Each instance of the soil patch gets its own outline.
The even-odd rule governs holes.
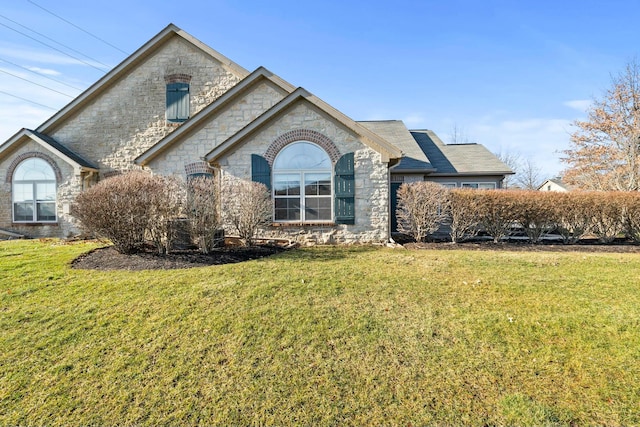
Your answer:
[[[569,245],[550,243],[544,243],[538,244],[509,242],[495,243],[487,241],[481,242],[469,242],[454,244],[449,242],[415,243],[407,243],[402,246],[412,249],[451,250],[496,251],[563,252],[580,252],[603,253],[640,253],[640,245],[624,242],[618,242],[610,244],[604,244],[588,241],[582,242],[577,244]]]
[[[176,251],[161,256],[150,250],[128,255],[119,253],[111,246],[96,249],[80,256],[70,263],[73,269],[114,270],[150,270],[179,269],[235,263],[266,257],[282,252],[288,249],[274,245],[262,245],[252,247],[228,246],[214,249],[208,254],[204,254],[196,249],[191,249]]]

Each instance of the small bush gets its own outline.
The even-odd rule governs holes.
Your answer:
[[[402,184],[399,188],[397,193],[398,203],[396,213],[398,224],[398,231],[405,233],[413,237],[416,241],[421,242],[426,240],[427,236],[437,231],[442,224],[447,218],[448,194],[448,190],[441,185],[433,182],[422,181],[406,184]]]
[[[156,177],[140,171],[132,171],[105,180],[90,188],[77,196],[73,208],[73,213],[80,221],[85,228],[99,237],[110,239],[117,250],[122,253],[133,253],[141,249],[144,244],[146,235],[149,230],[150,222],[158,220],[165,213],[163,207],[157,205],[164,202],[162,195],[158,194],[163,185],[164,178]],[[153,238],[159,239],[161,225],[154,225],[153,232],[157,235]]]
[[[592,217],[590,207],[591,199],[587,197],[587,193],[574,192],[568,193],[552,193],[552,198],[550,201],[550,210],[549,214],[556,226],[555,231],[562,237],[564,244],[575,244],[588,232],[592,221]]]
[[[478,232],[478,219],[477,200],[478,190],[470,189],[454,189],[449,192],[449,204],[450,235],[452,243],[458,243],[466,239],[474,237]]]
[[[512,192],[508,192],[503,190],[483,190],[477,192],[477,209],[479,222],[483,230],[493,238],[494,243],[497,243],[506,237],[510,235],[517,217],[517,201]]]
[[[265,185],[260,183],[248,181],[234,180],[229,180],[224,183],[222,192],[224,204],[223,214],[222,216],[225,223],[230,227],[237,232],[245,246],[252,246],[260,228],[266,225],[270,222],[272,213],[272,205],[269,191]]]
[[[186,215],[188,219],[190,234],[192,238],[197,244],[201,252],[208,253],[215,245],[215,236],[217,232],[221,227],[221,219],[218,211],[219,197],[218,187],[215,180],[210,177],[204,176],[189,179],[187,186],[187,202]]]
[[[516,191],[503,194],[504,198],[509,198],[514,209],[514,218],[523,228],[523,230],[532,243],[539,243],[549,232],[553,231],[556,226],[552,214],[552,207],[555,201],[555,195],[549,192],[525,191]]]

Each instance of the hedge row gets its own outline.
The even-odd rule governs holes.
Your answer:
[[[481,233],[491,236],[496,243],[515,234],[525,235],[530,242],[537,243],[550,235],[560,236],[565,244],[572,244],[587,236],[593,237],[604,243],[608,243],[619,237],[626,237],[640,244],[640,192],[573,192],[563,193],[553,192],[452,189],[446,192],[444,197],[436,201],[432,200],[432,208],[444,213],[438,221],[437,228],[448,227],[451,240],[457,242],[471,238]],[[404,203],[399,197],[399,212]],[[408,232],[399,223],[399,231]],[[413,222],[419,222],[421,218],[413,218]],[[421,186],[425,183],[415,183]]]

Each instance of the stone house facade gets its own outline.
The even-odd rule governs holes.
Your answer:
[[[480,145],[453,147],[440,144],[431,131],[408,131],[401,121],[369,122],[354,121],[304,89],[297,88],[262,67],[248,71],[175,26],[171,24],[35,130],[23,129],[0,146],[0,234],[20,234],[32,237],[71,237],[80,230],[70,211],[75,195],[111,175],[134,169],[144,169],[156,174],[186,176],[210,170],[223,185],[229,180],[256,180],[270,187],[274,204],[273,225],[264,230],[265,236],[326,243],[387,242],[392,229],[394,183],[426,179],[440,180],[444,183],[491,183],[497,189],[509,169]]]

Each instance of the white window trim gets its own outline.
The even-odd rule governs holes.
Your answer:
[[[273,222],[279,224],[334,224],[334,207],[335,192],[334,185],[334,172],[331,168],[327,169],[311,170],[289,169],[274,169],[272,171],[271,183],[272,191],[271,190],[272,200],[272,214]],[[325,196],[306,196],[304,192],[305,185],[304,180],[305,174],[313,174],[316,173],[328,173],[330,180],[330,194]],[[306,209],[305,200],[307,197],[312,198],[329,198],[330,202],[330,207],[331,217],[326,220],[306,220]],[[276,176],[279,174],[300,175],[300,194],[295,196],[276,196],[275,192],[276,190],[275,186]],[[295,198],[296,196],[300,201],[300,212],[301,218],[297,220],[288,220],[276,219],[276,203],[276,199]],[[310,141],[304,140],[300,140],[287,145],[285,148],[292,144],[301,143],[307,143],[315,146],[319,148],[330,158],[324,148]],[[275,158],[273,164],[275,165],[280,152]]]
[[[46,224],[53,224],[58,222],[57,203],[57,194],[55,199],[53,202],[54,206],[55,220],[37,220],[37,213],[38,202],[37,193],[37,184],[49,184],[53,183],[57,190],[57,184],[56,180],[12,180],[12,222],[18,224]],[[15,194],[14,187],[15,184],[30,184],[33,186],[32,194],[33,194],[33,220],[16,220],[15,211],[15,203],[25,203],[23,202],[16,202],[14,198]]]
[[[465,188],[482,189],[489,189],[487,188],[480,188],[481,185],[490,185],[494,187],[491,189],[497,189],[497,186],[495,182],[464,182],[462,183],[461,184],[461,188]],[[477,188],[475,187],[469,187],[473,185],[477,185]]]

